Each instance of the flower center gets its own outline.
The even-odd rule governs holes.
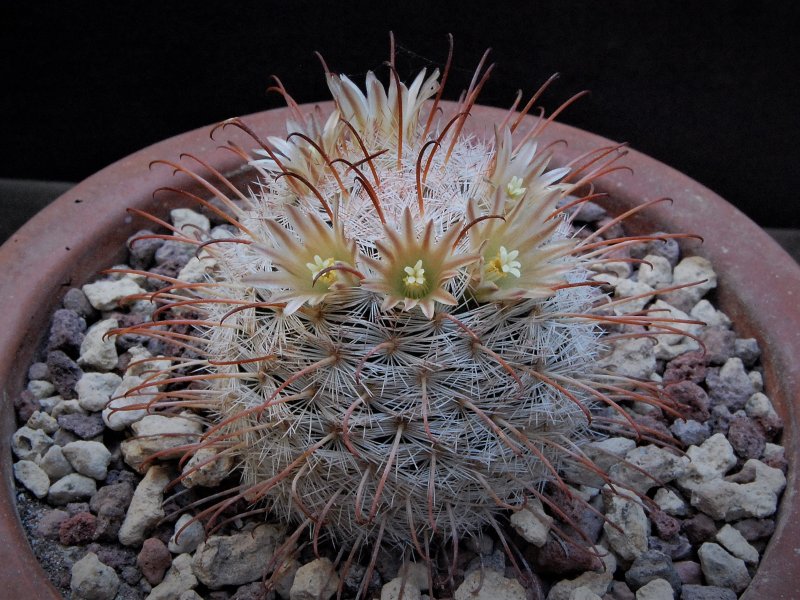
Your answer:
[[[325,269],[334,265],[335,261],[333,257],[329,257],[323,260],[319,255],[315,255],[313,264],[310,262],[306,263],[307,268],[310,269],[312,281],[317,278],[318,274]],[[317,281],[321,281],[328,286],[336,280],[336,271],[330,271],[320,277]]]
[[[416,291],[427,282],[424,276],[425,270],[422,266],[422,261],[418,260],[413,267],[411,266],[407,266],[403,269],[406,275],[403,279],[407,289]]]
[[[520,269],[521,263],[515,259],[519,256],[519,250],[513,250],[509,253],[504,246],[501,246],[497,255],[489,261],[487,271],[496,278],[502,278],[510,274],[515,277],[519,278],[521,274]]]
[[[517,176],[513,176],[506,186],[506,190],[509,197],[513,200],[517,200],[523,196],[528,188],[522,186],[523,182],[523,179]]]

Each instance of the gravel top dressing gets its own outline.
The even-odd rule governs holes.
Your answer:
[[[597,265],[594,277],[615,300],[632,299],[612,306],[617,316],[657,309],[679,320],[705,322],[677,324],[675,332],[632,338],[636,325],[607,326],[608,352],[600,361],[608,371],[664,385],[673,399],[685,406],[680,418],[651,404],[630,401],[623,407],[630,419],[654,434],[638,440],[623,435],[584,444],[582,451],[616,481],[642,495],[612,493],[605,481],[590,469],[572,475],[571,497],[553,485],[548,493],[559,500],[561,516],[534,499],[509,518],[502,541],[491,528],[461,542],[455,565],[448,562],[454,551],[445,536],[440,549],[432,549],[433,569],[404,559],[402,553],[381,548],[369,586],[370,597],[411,599],[432,597],[571,600],[601,598],[605,600],[681,598],[688,600],[736,598],[748,585],[774,527],[776,508],[785,484],[786,458],[779,442],[782,425],[763,386],[756,340],[738,338],[735,325],[713,305],[716,276],[708,260],[681,256],[676,242],[667,240],[632,247],[631,256],[647,262],[607,262]],[[289,600],[355,596],[371,557],[364,551],[346,570],[341,552],[323,539],[315,550],[303,541],[266,592],[263,584],[275,570],[273,556],[294,529],[269,514],[246,515],[250,507],[243,500],[230,506],[222,516],[231,520],[211,535],[195,520],[197,501],[238,484],[238,470],[226,459],[203,463],[202,453],[181,465],[182,447],[198,442],[213,420],[201,411],[186,410],[172,418],[142,410],[112,410],[142,400],[122,397],[159,369],[158,357],[176,353],[167,342],[134,334],[105,336],[110,330],[148,321],[157,306],[143,296],[131,303],[127,297],[154,291],[165,284],[158,275],[198,282],[213,265],[196,260],[192,247],[172,240],[150,239],[133,244],[127,268],[145,270],[154,276],[113,274],[68,292],[54,318],[39,362],[30,365],[28,387],[15,402],[20,427],[12,438],[20,514],[35,553],[65,599],[251,599],[275,596]],[[196,212],[181,208],[171,213],[178,230],[187,223],[218,238],[231,231]],[[587,202],[574,221],[590,232],[610,221],[601,207]],[[653,291],[699,280],[707,283],[660,294]],[[502,544],[513,540],[516,569]],[[171,330],[189,335],[192,328],[177,323]],[[170,485],[182,472],[191,473],[179,483]]]

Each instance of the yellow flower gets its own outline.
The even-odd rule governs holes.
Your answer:
[[[434,235],[434,221],[426,221],[422,233],[417,237],[410,209],[405,208],[399,233],[390,224],[385,227],[386,243],[375,242],[380,257],[363,259],[373,273],[362,282],[363,287],[384,295],[383,309],[388,310],[402,303],[404,310],[409,311],[418,305],[427,318],[432,318],[436,302],[448,305],[457,305],[457,300],[445,288],[448,282],[459,274],[461,268],[478,260],[479,255],[456,253],[453,247],[461,228],[453,226],[437,241]]]
[[[271,301],[286,302],[285,312],[290,314],[307,302],[312,305],[319,303],[331,292],[344,287],[355,286],[358,281],[355,269],[357,252],[355,244],[346,238],[341,226],[328,224],[315,213],[305,212],[295,206],[286,206],[286,211],[289,230],[274,221],[265,222],[271,239],[254,244],[255,249],[271,259],[273,271],[249,275],[243,278],[243,283],[257,287],[273,290]]]

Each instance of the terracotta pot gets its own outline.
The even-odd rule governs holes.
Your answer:
[[[16,427],[12,401],[25,386],[26,371],[46,333],[51,314],[67,288],[81,284],[99,270],[123,260],[125,239],[146,224],[126,213],[128,206],[162,214],[175,207],[175,196],[152,193],[159,186],[194,187],[185,175],[174,177],[168,167],[147,165],[155,159],[177,160],[180,153],[190,151],[225,173],[244,176],[236,156],[217,149],[219,144],[209,138],[209,127],[186,133],[146,148],[108,167],[76,186],[31,220],[0,249],[0,312],[4,319],[4,332],[0,344],[3,360],[0,366],[3,399],[0,429],[3,487],[0,499],[0,569],[4,598],[59,598],[31,552],[16,512],[9,440]],[[800,424],[797,403],[800,399],[800,268],[765,232],[717,195],[680,173],[633,150],[624,161],[635,173],[617,172],[601,180],[596,187],[612,194],[608,207],[618,212],[650,199],[666,196],[674,198],[674,206],[654,206],[634,222],[634,227],[649,231],[690,232],[703,236],[704,244],[688,243],[686,250],[709,258],[720,277],[717,295],[720,307],[733,319],[738,335],[757,338],[762,348],[766,390],[785,423],[783,442],[789,459],[788,486],[781,503],[775,532],[757,573],[744,598],[797,598],[795,575],[800,569],[800,520],[792,517],[800,512],[797,484]],[[544,134],[543,144],[560,139],[568,143],[556,145],[558,163],[611,142],[589,133],[554,122]],[[261,135],[285,135],[284,123],[289,111],[282,109],[255,114],[243,119]],[[500,120],[505,110],[477,106],[467,123],[473,134],[493,136],[492,124]],[[224,131],[216,137],[236,139],[246,147],[254,145],[236,132]]]

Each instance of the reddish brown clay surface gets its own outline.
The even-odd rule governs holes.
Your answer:
[[[164,214],[179,198],[168,193],[152,195],[159,186],[194,187],[186,175],[173,176],[170,169],[162,165],[148,166],[155,159],[178,160],[180,153],[189,151],[227,174],[238,168],[238,159],[209,138],[210,126],[160,142],[107,167],[66,193],[33,219],[0,248],[0,309],[5,327],[0,344],[0,383],[3,398],[0,407],[0,455],[3,479],[0,495],[0,572],[4,598],[60,598],[31,553],[16,513],[9,440],[15,428],[13,400],[25,383],[25,373],[44,334],[51,314],[64,292],[121,259],[123,242],[146,223],[126,213],[128,207]],[[635,173],[620,171],[604,178],[597,187],[612,194],[610,209],[621,212],[644,201],[666,196],[674,199],[674,206],[660,205],[648,209],[636,224],[643,229],[700,234],[705,240],[702,245],[688,241],[684,250],[710,258],[719,276],[718,298],[722,309],[734,320],[739,335],[756,337],[762,347],[767,391],[786,424],[783,441],[790,463],[787,488],[781,504],[776,530],[745,599],[787,599],[798,597],[794,577],[800,569],[800,520],[792,517],[800,510],[797,488],[800,380],[800,268],[767,234],[719,196],[680,173],[633,150],[624,161]],[[555,145],[558,163],[612,142],[554,122],[542,137],[543,145],[560,139],[567,143]],[[254,114],[243,119],[261,136],[285,134],[286,109]],[[471,132],[484,137],[493,136],[493,123],[501,120],[505,110],[477,106],[467,124]],[[229,130],[217,133],[217,140],[234,139],[247,147],[254,145],[237,132]]]

